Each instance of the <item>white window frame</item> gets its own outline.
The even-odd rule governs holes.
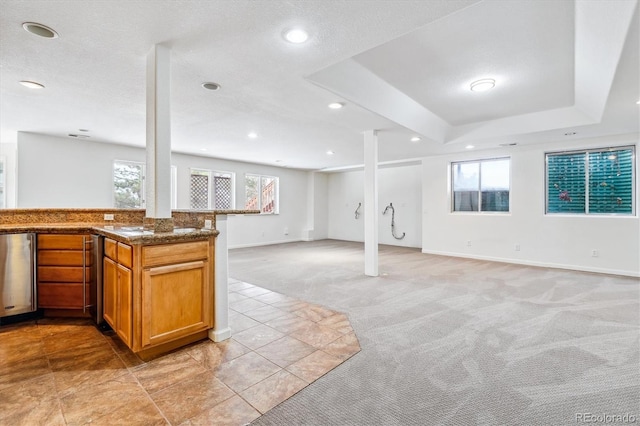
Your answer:
[[[214,177],[220,177],[229,176],[231,180],[231,190],[230,209],[235,209],[236,202],[235,191],[235,173],[226,171],[206,169],[202,168],[189,168],[189,176],[191,176],[194,171],[208,176],[208,188],[209,188],[207,200],[207,210],[217,209],[217,206],[213,205],[215,201],[215,197],[214,190],[215,192]],[[191,188],[189,183],[189,200],[191,196]]]
[[[114,175],[116,163],[123,164],[142,165],[142,177],[141,175],[142,182],[141,195],[142,199],[141,206],[137,208],[143,209],[146,208],[146,163],[137,161],[123,160],[114,160],[112,167],[112,202],[114,206],[116,202],[115,195],[115,177]],[[171,180],[170,196],[171,208],[176,210],[177,206],[177,167],[172,164],[170,172],[170,182]]]
[[[245,208],[247,208],[247,204],[246,189],[247,185],[246,183],[248,177],[253,177],[258,178],[259,185],[258,190],[259,197],[258,198],[258,209],[261,215],[275,215],[279,214],[279,209],[280,205],[279,200],[279,177],[275,176],[259,174],[251,173],[245,173],[245,186],[244,190],[245,204]],[[275,181],[274,198],[274,208],[272,212],[263,212],[262,199],[262,182],[263,178],[273,179]]]
[[[450,199],[449,208],[451,214],[472,214],[491,215],[495,214],[502,215],[509,215],[511,212],[511,193],[512,171],[512,160],[510,156],[501,156],[497,157],[457,161],[451,161],[449,164]],[[509,185],[508,189],[509,195],[509,209],[505,211],[487,210],[482,210],[482,163],[502,160],[508,160],[509,164]],[[455,206],[454,167],[458,164],[464,164],[477,163],[478,165],[478,210],[465,211],[455,210]]]
[[[112,167],[112,201],[114,208],[116,205],[115,176],[115,170],[116,164],[142,165],[142,173],[141,180],[142,178],[141,189],[141,205],[135,208],[145,209],[146,205],[146,163],[142,162],[126,160],[114,160]]]

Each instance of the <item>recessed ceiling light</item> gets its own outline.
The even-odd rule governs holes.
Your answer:
[[[305,30],[297,28],[289,29],[289,30],[285,31],[284,36],[285,40],[291,43],[298,44],[305,43],[308,39],[308,34]]]
[[[20,81],[19,83],[28,88],[33,89],[41,89],[45,87],[45,86],[39,83],[31,81]]]
[[[201,148],[200,151],[205,152],[209,151],[206,149],[208,148]]]
[[[344,103],[340,102],[333,102],[335,103],[331,103],[327,106],[331,109],[340,109],[344,107]]]
[[[330,150],[329,150],[325,153],[328,155],[334,155],[335,153],[334,151]]]
[[[505,143],[499,144],[499,146],[504,147],[512,146],[516,146],[518,144],[514,142],[512,143]]]
[[[421,140],[421,138],[416,136],[413,137],[409,140],[412,142],[417,142]]]
[[[571,136],[576,135],[576,132],[567,132],[563,134],[566,136]]]
[[[208,90],[216,91],[220,89],[222,87],[218,84],[213,82],[204,82],[206,83],[202,83],[202,87]]]
[[[248,133],[247,137],[252,138],[250,139],[254,139],[258,137],[257,133],[253,132],[249,132],[251,133]]]
[[[90,138],[90,136],[89,135],[73,134],[68,134],[69,137],[84,139]]]
[[[53,39],[58,37],[57,32],[50,28],[44,25],[38,23],[30,22],[26,22],[21,25],[26,31],[38,36],[45,38]]]
[[[635,103],[638,104],[640,105],[640,100],[639,100]]]
[[[279,159],[274,161],[277,163],[279,163],[283,161]]]
[[[77,129],[81,132],[89,132],[89,129]]]
[[[495,87],[495,80],[493,79],[482,79],[472,82],[470,85],[470,90],[476,92],[480,92],[489,90]]]
[[[472,149],[476,147],[473,145],[468,145],[464,147],[466,148],[464,149]]]

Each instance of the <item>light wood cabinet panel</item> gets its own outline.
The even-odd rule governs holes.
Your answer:
[[[111,326],[113,330],[116,330],[117,295],[117,265],[114,260],[113,260],[105,256],[103,264],[103,316],[106,322]]]
[[[117,261],[117,242],[114,240],[105,237],[104,242],[104,255],[110,258],[115,261],[116,259]]]
[[[188,261],[194,260],[207,259],[208,255],[208,245],[206,241],[198,241],[196,242],[190,242],[175,244],[169,244],[143,247],[142,256],[142,263],[144,267],[150,267],[162,265],[182,263]]]
[[[105,238],[104,277],[104,316],[122,341],[141,357],[150,357],[206,337],[208,331],[213,325],[213,238],[205,241],[193,241],[160,245],[133,246]]]
[[[133,322],[133,314],[132,316],[133,303],[132,271],[118,263],[117,268],[117,273],[118,277],[117,282],[117,296],[116,331],[125,344],[131,347],[133,342],[132,338],[133,336],[132,328]]]
[[[146,268],[143,273],[142,294],[143,299],[142,310],[142,346],[156,345],[180,338],[210,328],[210,314],[209,270],[207,261],[198,261],[173,265],[150,268]]]

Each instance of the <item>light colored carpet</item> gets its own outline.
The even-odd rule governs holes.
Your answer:
[[[363,273],[363,244],[325,240],[231,250],[229,264],[231,277],[347,313],[363,348],[360,353],[255,421],[255,425],[547,425],[580,424],[587,416],[630,416],[640,423],[640,283],[638,279],[427,255],[416,249],[380,246],[380,278],[365,277]]]

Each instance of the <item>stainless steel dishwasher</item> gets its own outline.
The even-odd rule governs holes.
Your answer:
[[[35,233],[21,233],[19,234],[6,234],[0,235],[0,318],[37,311],[37,304],[35,286]]]

